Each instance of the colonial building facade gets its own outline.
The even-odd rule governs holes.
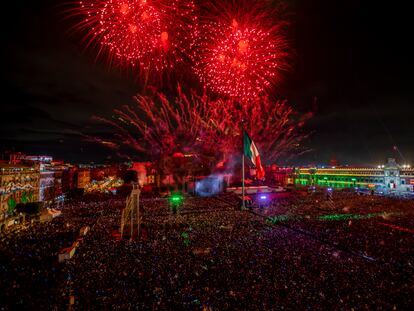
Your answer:
[[[40,172],[39,201],[49,204],[54,202],[56,198],[60,197],[63,193],[62,186],[62,180],[63,172],[69,168],[64,165],[57,163],[40,163]]]
[[[26,166],[24,165],[9,164],[1,163],[0,166],[0,221],[4,219],[13,212],[15,206],[19,203],[35,202],[39,201],[39,165]]]
[[[339,188],[354,188],[369,189],[386,193],[399,192],[414,192],[414,168],[404,165],[400,165],[396,163],[395,159],[389,158],[387,164],[374,168],[348,167],[312,168],[299,168],[295,169],[294,176],[296,185],[313,186],[323,186]]]

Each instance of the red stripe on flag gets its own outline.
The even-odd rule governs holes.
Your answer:
[[[263,168],[261,164],[261,161],[260,156],[257,156],[256,159],[256,175],[257,179],[263,179],[265,175],[264,169]]]

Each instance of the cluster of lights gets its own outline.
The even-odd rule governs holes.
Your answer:
[[[375,217],[379,217],[384,215],[384,213],[371,213],[363,215],[361,214],[352,214],[348,213],[350,214],[339,214],[327,215],[323,215],[318,217],[319,220],[338,221],[344,220],[359,219],[357,220],[363,219],[367,219]]]
[[[169,199],[169,200],[172,205],[181,205],[179,204],[183,203],[184,198],[183,197],[181,194],[172,194],[170,198]]]
[[[407,169],[412,167],[408,164],[404,164],[401,166],[403,169]],[[385,167],[384,165],[378,165],[377,168],[381,169]]]
[[[191,0],[86,0],[81,2],[77,13],[81,14],[85,19],[76,27],[80,30],[86,30],[88,45],[99,44],[99,54],[106,53],[110,62],[137,67],[143,70],[160,72],[164,70],[173,68],[177,62],[181,62],[193,44],[196,33],[194,25],[196,20],[194,13],[195,5]]]
[[[241,101],[246,101],[266,93],[280,81],[282,71],[287,70],[287,42],[281,31],[281,23],[276,22],[272,13],[265,14],[259,8],[259,4],[253,6],[249,3],[229,4],[218,2],[222,7],[212,11],[205,9],[196,10],[194,0],[83,0],[75,12],[83,17],[83,21],[77,25],[77,29],[86,32],[87,46],[94,45],[98,46],[99,54],[108,56],[108,62],[123,66],[131,66],[147,72],[156,72],[160,73],[175,67],[178,62],[191,61],[195,72],[199,78],[209,89],[216,94]],[[196,11],[203,12],[203,18],[199,18]]]
[[[178,103],[169,101],[167,96],[158,96],[156,106],[153,97],[148,102],[146,97],[137,97],[138,114],[128,106],[115,111],[117,115],[110,120],[96,117],[123,134],[116,134],[116,141],[93,139],[109,148],[118,149],[120,142],[144,153],[149,149],[142,142],[149,142],[157,153],[174,153],[180,139],[190,142],[195,146],[208,146],[207,140],[223,136],[220,147],[226,154],[233,151],[240,121],[248,117],[252,124],[261,125],[248,129],[252,137],[257,137],[259,146],[268,159],[277,160],[292,149],[299,147],[299,142],[305,137],[297,131],[312,114],[306,114],[299,118],[291,107],[284,101],[275,102],[267,96],[280,82],[283,72],[288,70],[289,48],[284,32],[285,21],[276,19],[281,15],[273,9],[277,6],[266,4],[262,1],[235,1],[155,0],[82,0],[76,11],[84,20],[74,28],[86,33],[87,47],[97,45],[100,55],[108,56],[109,63],[136,68],[148,84],[157,85],[156,77],[165,83],[172,68],[185,68],[177,64],[188,65],[206,87],[218,100],[212,100],[207,96],[192,106],[187,98],[181,101],[181,89]],[[143,135],[138,139],[130,130],[136,130]],[[192,109],[185,112],[184,106]]]
[[[199,78],[212,91],[223,96],[240,100],[248,100],[266,92],[280,80],[280,72],[286,69],[286,40],[271,28],[266,28],[262,24],[258,24],[254,18],[250,19],[245,17],[242,21],[226,18],[203,25],[202,30],[204,34],[203,40],[199,41],[199,48],[196,52],[195,59],[195,71]]]
[[[377,217],[382,217],[386,214],[384,213],[379,213],[357,214],[353,214],[350,213],[346,214],[336,214],[324,215],[316,217],[316,219],[323,221],[338,221],[351,220],[355,219],[356,220],[360,220],[372,218]],[[304,218],[300,216],[294,216],[294,217],[286,215],[276,215],[278,216],[268,217],[265,221],[270,224],[275,224],[279,222],[287,221],[293,219],[299,220]]]
[[[260,200],[265,201],[268,199],[268,196],[264,194],[262,194],[259,196]]]

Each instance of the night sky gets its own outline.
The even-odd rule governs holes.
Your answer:
[[[295,50],[293,70],[287,74],[280,92],[297,109],[303,112],[316,109],[316,116],[307,124],[307,129],[313,133],[306,144],[313,151],[295,159],[291,164],[326,164],[334,155],[341,164],[379,164],[384,162],[386,157],[393,156],[401,163],[414,163],[414,92],[412,34],[413,30],[411,12],[405,1],[392,2],[344,0],[288,1],[293,13],[289,39]],[[142,89],[140,83],[126,72],[111,68],[101,59],[96,60],[94,51],[85,50],[78,35],[73,35],[67,32],[73,21],[65,19],[63,1],[55,0],[21,2],[9,1],[3,5],[3,14],[10,17],[2,20],[3,86],[1,110],[0,150],[22,151],[31,154],[43,154],[73,162],[98,162],[115,158],[110,150],[84,141],[82,134],[107,135],[111,131],[91,120],[92,115],[110,116],[112,109],[123,104],[133,103],[132,96]]]

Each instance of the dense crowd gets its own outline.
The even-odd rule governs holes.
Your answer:
[[[414,210],[413,201],[371,196],[359,196],[353,193],[335,192],[329,200],[324,193],[293,193],[287,197],[274,197],[266,204],[254,205],[252,210],[240,210],[238,196],[226,194],[209,198],[186,197],[176,214],[171,213],[169,199],[143,197],[140,202],[144,208],[144,219],[140,239],[118,239],[113,233],[119,229],[121,209],[125,203],[125,199],[108,197],[104,195],[68,204],[62,208],[62,216],[48,223],[34,225],[9,237],[2,242],[0,251],[5,253],[0,262],[2,281],[0,286],[1,300],[5,309],[20,307],[49,310],[66,308],[70,296],[74,296],[74,309],[120,310],[129,309],[211,310],[332,309],[342,310],[361,309],[410,309],[413,305],[413,248]],[[58,250],[71,244],[83,225],[91,225],[91,230],[84,238],[74,257],[64,263],[58,264],[56,258]]]
[[[67,301],[63,300],[62,296],[67,275],[63,270],[63,266],[58,263],[58,254],[63,248],[70,247],[79,237],[79,230],[84,226],[90,226],[95,224],[104,208],[108,206],[115,207],[120,201],[104,195],[91,195],[66,203],[62,208],[63,216],[57,217],[50,221],[27,223],[21,225],[16,229],[12,230],[2,237],[0,244],[0,310],[7,309],[56,309],[66,305]]]
[[[281,224],[293,229],[298,229],[314,236],[319,239],[332,242],[345,250],[351,250],[364,256],[386,262],[398,260],[398,265],[409,267],[414,263],[412,257],[408,256],[407,252],[412,251],[413,243],[414,223],[413,217],[414,213],[414,201],[369,195],[358,195],[352,192],[340,191],[333,191],[332,200],[326,199],[325,193],[316,193],[304,196],[292,196],[286,199],[272,201],[267,208],[258,211],[267,217],[278,216],[282,219]],[[408,228],[408,233],[397,230],[391,230],[386,224],[391,225],[395,228]],[[388,246],[393,246],[393,252],[389,252]],[[287,216],[282,218],[280,215]]]

